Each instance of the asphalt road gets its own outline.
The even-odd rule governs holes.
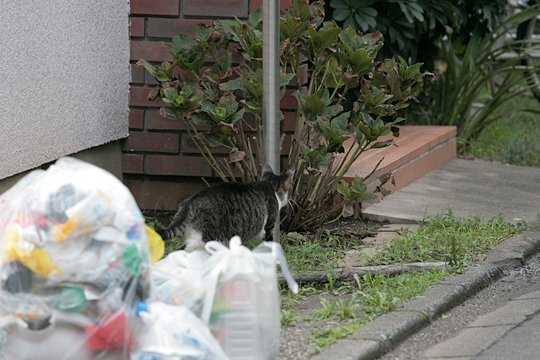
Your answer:
[[[540,327],[540,314],[534,310],[516,325],[504,324],[507,328],[499,327],[500,334],[496,335],[489,344],[484,340],[479,332],[480,327],[470,327],[480,320],[488,318],[502,319],[500,314],[505,314],[504,310],[514,300],[518,298],[526,298],[531,294],[540,290],[540,255],[536,255],[528,261],[525,266],[507,271],[502,279],[483,290],[446,314],[441,318],[409,338],[394,350],[379,359],[386,360],[409,360],[454,358],[475,360],[518,359],[540,359],[540,342],[538,338]],[[456,357],[458,353],[468,346],[474,347],[475,342],[484,348],[475,355],[471,355]],[[444,347],[444,343],[448,351],[454,354],[437,351]],[[535,307],[540,301],[535,299],[529,302]],[[483,327],[492,331],[496,327]]]

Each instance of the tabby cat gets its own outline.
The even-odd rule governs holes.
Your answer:
[[[187,251],[203,249],[206,242],[214,240],[226,243],[236,234],[244,241],[252,239],[261,240],[271,240],[273,230],[280,209],[288,203],[288,195],[293,183],[294,170],[292,169],[279,175],[275,174],[270,166],[266,164],[260,181],[245,184],[239,183],[223,183],[203,190],[191,196],[183,201],[167,229],[158,231],[165,241],[179,235],[183,232]]]

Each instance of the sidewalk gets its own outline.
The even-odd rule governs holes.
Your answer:
[[[391,194],[378,204],[371,205],[364,211],[364,215],[368,218],[379,221],[400,222],[413,222],[422,221],[426,216],[445,213],[451,208],[456,216],[465,217],[476,215],[483,215],[489,217],[501,214],[509,221],[514,222],[521,219],[525,219],[529,221],[538,221],[540,214],[540,168],[514,166],[475,160],[468,160],[456,159],[437,169],[406,187]]]
[[[457,217],[480,215],[486,218],[501,214],[509,221],[526,220],[530,223],[538,223],[540,211],[540,168],[521,167],[458,159],[447,164],[408,186],[388,196],[381,202],[366,209],[365,214],[374,220],[393,222],[419,222],[427,216],[452,210]],[[311,359],[323,360],[330,359],[375,359],[396,346],[407,338],[471,296],[499,279],[504,270],[519,266],[540,250],[540,228],[507,240],[491,251],[484,262],[468,268],[461,274],[449,276],[441,283],[430,287],[423,297],[419,297],[380,317],[346,338],[338,341]],[[492,345],[503,346],[519,335],[523,324],[539,326],[540,316],[528,317],[540,311],[540,290],[518,298],[466,328],[456,337],[429,350],[430,359],[476,359],[470,356],[481,355],[480,359],[496,359],[487,353],[480,353]],[[481,338],[476,340],[470,335],[470,331],[480,331]],[[510,356],[503,359],[521,358]],[[469,347],[461,346],[467,341]]]
[[[523,295],[511,300],[501,307],[485,315],[478,317],[475,321],[468,325],[455,336],[434,346],[425,353],[425,360],[461,359],[466,360],[489,360],[506,359],[535,360],[539,358],[540,350],[540,343],[538,339],[538,331],[540,327],[540,290],[532,290]],[[535,287],[540,289],[540,282]]]

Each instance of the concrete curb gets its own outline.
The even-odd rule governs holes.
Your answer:
[[[485,261],[467,268],[462,274],[450,276],[440,283],[429,287],[424,296],[415,299],[386,314],[379,317],[346,338],[339,340],[320,353],[310,358],[314,360],[325,360],[329,359],[342,360],[368,360],[375,359],[398,345],[408,337],[424,327],[477,292],[493,283],[502,277],[503,271],[523,265],[530,257],[540,251],[540,231],[530,231],[523,234],[515,236],[503,242],[489,252]]]

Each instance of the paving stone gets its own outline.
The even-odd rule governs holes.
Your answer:
[[[515,299],[512,300],[520,300],[529,299],[540,298],[540,290],[538,290],[536,291],[530,292],[526,294],[522,295]]]
[[[382,230],[388,231],[392,231],[401,234],[417,231],[419,229],[420,225],[416,224],[405,223],[405,224],[396,223],[393,223],[389,224],[384,224],[379,228]]]
[[[434,346],[426,351],[425,355],[429,358],[460,357],[467,357],[474,356],[486,349],[514,327],[513,325],[504,325],[500,326],[496,326],[477,328],[466,328],[459,332],[456,336]]]
[[[339,268],[356,267],[366,265],[361,261],[360,257],[360,253],[364,251],[360,250],[352,249],[354,250],[349,250],[345,252],[345,255],[343,259],[338,263],[337,267]]]
[[[540,326],[540,315],[537,314],[519,325],[513,328],[493,345],[485,351],[481,353],[477,360],[538,360],[540,357],[540,343],[538,340],[538,330]]]
[[[478,317],[474,322],[470,323],[467,327],[479,327],[518,324],[526,320],[526,318],[540,310],[540,303],[537,298],[529,299],[513,300],[500,307],[494,311]]]

